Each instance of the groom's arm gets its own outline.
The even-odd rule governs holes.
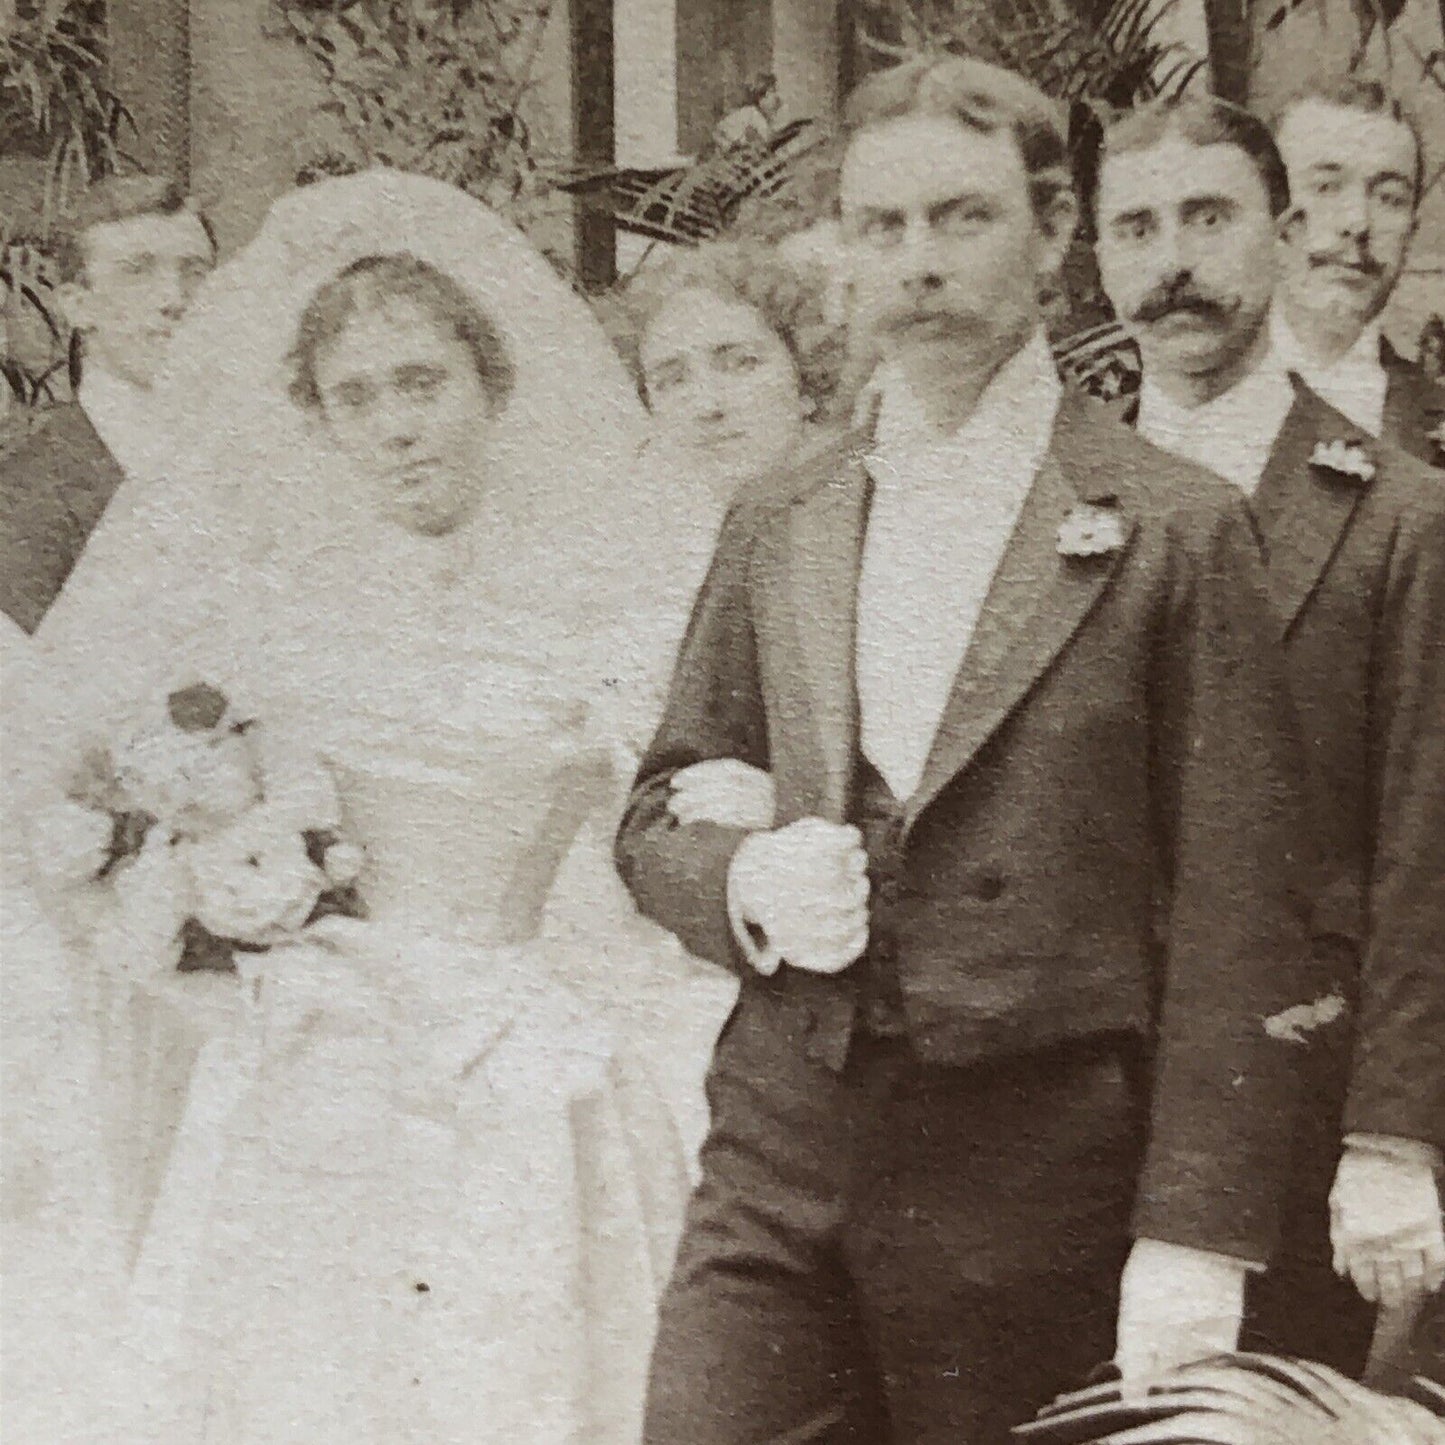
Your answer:
[[[749,578],[757,511],[740,507],[728,517],[684,638],[660,726],[640,767],[615,843],[616,864],[640,911],[675,934],[691,952],[738,973],[747,967],[729,919],[727,878],[731,860],[748,830],[706,822],[681,825],[668,809],[672,775],[681,769],[711,759],[734,758],[766,771],[769,761],[763,699],[753,624]]]

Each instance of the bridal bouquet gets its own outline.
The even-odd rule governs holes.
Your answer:
[[[324,916],[364,916],[358,884],[364,851],[344,830],[336,783],[324,760],[277,737],[258,719],[242,713],[222,690],[202,681],[176,690],[115,740],[87,746],[63,774],[61,788],[33,816],[29,843],[37,874],[61,913],[61,926],[84,937],[96,956],[132,975],[155,975],[174,970],[236,972],[239,954],[260,953],[292,940]]]

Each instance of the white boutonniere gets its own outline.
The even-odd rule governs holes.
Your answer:
[[[1432,442],[1435,448],[1441,455],[1445,457],[1445,419],[1442,419],[1427,435],[1428,439]]]
[[[1061,556],[1084,558],[1104,556],[1120,550],[1126,540],[1122,518],[1114,507],[1095,503],[1081,503],[1073,508],[1061,524],[1057,536],[1057,550]]]
[[[1326,443],[1322,441],[1316,445],[1310,459],[1313,467],[1364,483],[1370,483],[1374,478],[1377,470],[1375,462],[1364,444],[1357,440],[1337,440]]]

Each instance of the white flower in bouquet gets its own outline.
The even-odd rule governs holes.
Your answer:
[[[30,850],[39,877],[47,885],[69,887],[86,883],[96,878],[109,862],[114,832],[114,820],[110,814],[68,798],[62,798],[38,808],[30,824]]]
[[[130,806],[182,831],[199,832],[225,825],[258,801],[262,793],[259,760],[245,722],[233,718],[227,696],[204,683],[170,693],[165,719],[139,730],[122,750],[116,777]]]
[[[110,884],[111,906],[105,910],[97,927],[94,953],[122,971],[141,976],[170,972],[179,964],[183,949],[182,931],[193,910],[192,876],[183,850],[161,829],[149,830],[137,853],[117,866]]]
[[[258,757],[262,792],[268,806],[287,817],[298,832],[337,832],[341,826],[341,806],[335,780],[329,768],[310,750],[279,734],[264,723],[257,722],[247,733]]]
[[[329,884],[328,876],[310,859],[304,836],[294,828],[287,811],[262,804],[249,810],[226,828],[190,844],[187,850],[195,884],[194,919],[214,936],[262,948],[293,935],[305,925]]]

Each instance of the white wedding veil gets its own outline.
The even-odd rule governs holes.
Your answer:
[[[164,684],[202,644],[214,654],[245,619],[256,567],[304,568],[308,549],[347,550],[346,566],[386,572],[386,548],[412,545],[372,517],[358,518],[357,492],[315,418],[291,401],[289,357],[301,317],[319,287],[363,256],[407,252],[443,272],[473,298],[507,346],[516,377],[511,399],[489,433],[483,471],[516,500],[537,593],[604,587],[609,563],[645,529],[646,499],[632,495],[633,467],[646,419],[636,391],[590,308],[513,225],[462,191],[435,180],[381,168],[296,189],[276,202],[256,238],[208,279],[176,335],[156,396],[156,416],[170,461],[163,474],[126,480],[39,634],[40,650],[60,663],[64,684],[49,706],[51,724],[67,711],[103,716],[119,698]]]

